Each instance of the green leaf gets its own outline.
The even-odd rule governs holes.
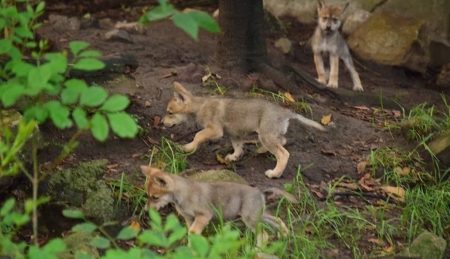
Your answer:
[[[109,112],[116,112],[124,110],[129,104],[129,100],[126,96],[117,94],[110,96],[106,101],[100,108],[100,110],[106,111]]]
[[[55,238],[57,239],[53,239],[46,244],[43,248],[44,251],[51,254],[55,254],[58,253],[63,252],[66,250],[66,246],[63,240],[59,238]]]
[[[11,106],[16,103],[16,102],[25,92],[25,88],[17,83],[13,82],[4,85],[2,90],[1,99],[3,103],[3,104],[6,108]]]
[[[152,223],[159,227],[160,229],[162,225],[162,220],[160,214],[154,209],[150,209],[149,212],[149,216],[151,220],[151,224]]]
[[[197,22],[198,26],[204,29],[209,32],[213,33],[217,33],[220,32],[220,28],[216,20],[207,13],[202,11],[198,11],[197,10],[186,13],[188,14]]]
[[[50,66],[51,70],[51,71],[62,74],[63,73],[66,71],[67,67],[67,60],[66,56],[61,53],[49,53],[45,55],[45,58],[49,61],[46,65]]]
[[[44,11],[45,7],[45,2],[41,2],[36,6],[35,11],[35,13],[39,13],[43,11]]]
[[[123,138],[131,138],[135,137],[138,132],[138,128],[136,123],[134,119],[128,114],[124,112],[120,112],[118,113],[111,113],[107,114],[111,127],[112,131],[120,137]]]
[[[168,4],[166,0],[162,0],[164,1],[159,1],[159,6],[156,7],[152,9],[145,15],[145,19],[150,22],[160,20],[168,17],[172,15],[177,12],[173,6],[174,5]]]
[[[124,240],[128,240],[136,237],[138,233],[136,230],[130,227],[126,227],[122,229],[117,236],[117,239]]]
[[[199,235],[194,234],[189,236],[189,240],[190,244],[194,251],[196,251],[197,255],[201,258],[206,258],[209,248],[209,244],[206,238],[200,235]]]
[[[96,86],[95,86],[84,89],[81,93],[80,102],[81,106],[82,105],[90,107],[95,107],[101,105],[106,99],[108,95],[104,88]]]
[[[93,259],[95,258],[91,255],[87,253],[89,252],[83,251],[76,251],[75,254],[75,259]]]
[[[84,217],[84,215],[82,211],[75,209],[66,209],[62,211],[63,215],[68,218],[79,219],[83,219]]]
[[[17,77],[27,76],[32,68],[36,67],[32,65],[21,60],[14,60],[16,61],[11,61],[11,71],[16,74]]]
[[[91,131],[93,135],[97,140],[102,141],[106,140],[108,136],[109,131],[108,124],[106,119],[103,115],[99,113],[95,113],[91,121]]]
[[[103,69],[105,66],[105,64],[101,61],[97,59],[91,58],[83,58],[73,65],[73,68],[76,69],[86,71],[93,71]]]
[[[86,222],[84,223],[78,224],[73,227],[72,226],[72,231],[77,232],[91,233],[97,229],[97,226],[94,224],[90,222]]]
[[[72,54],[76,55],[82,50],[87,48],[90,44],[86,42],[82,41],[73,41],[69,43],[69,49],[71,50]]]
[[[40,93],[42,89],[46,89],[48,85],[48,82],[51,76],[51,72],[48,67],[42,66],[40,67],[36,67],[31,69],[28,75],[28,83],[27,92],[26,90],[27,95],[34,96]]]
[[[85,129],[89,128],[89,121],[88,121],[86,112],[82,109],[83,108],[78,107],[72,112],[72,116],[76,124],[79,129]]]
[[[180,225],[178,218],[173,214],[171,214],[167,217],[166,222],[164,227],[164,231],[169,231],[174,229]]]
[[[198,25],[196,21],[194,19],[189,13],[176,13],[172,18],[174,25],[178,27],[184,31],[192,38],[197,41],[198,35]]]
[[[108,239],[98,236],[97,235],[90,243],[90,245],[94,246],[94,247],[102,249],[106,249],[110,247],[110,241]]]
[[[71,79],[65,82],[65,84],[66,88],[62,91],[61,96],[62,103],[70,105],[76,103],[81,93],[88,88],[86,84],[83,80],[75,79]]]
[[[48,111],[42,105],[38,104],[26,109],[24,113],[24,117],[28,120],[34,119],[39,123],[43,123],[48,117]]]
[[[4,54],[9,52],[9,51],[12,47],[13,46],[11,40],[9,39],[0,39],[0,54]]]
[[[170,235],[168,239],[169,244],[172,244],[184,238],[187,233],[187,231],[185,227],[180,226],[174,230],[173,231]]]
[[[88,50],[81,52],[79,55],[79,57],[90,58],[97,58],[102,56],[101,52],[94,50]]]
[[[11,198],[7,200],[3,205],[0,211],[0,216],[4,216],[6,215],[14,208],[15,204],[15,200],[12,198]]]
[[[65,106],[64,106],[58,101],[53,100],[46,103],[44,106],[48,111],[51,119],[55,126],[56,126],[61,129],[68,128],[72,126],[73,125],[71,120],[70,119],[70,113],[69,109]]]
[[[169,245],[165,236],[161,233],[160,233],[153,231],[147,230],[142,233],[142,234],[138,236],[138,240],[143,243],[145,244],[162,247],[168,247],[168,245]]]

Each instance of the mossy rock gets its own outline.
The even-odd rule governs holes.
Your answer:
[[[348,43],[351,49],[357,53],[357,55],[367,60],[371,60],[381,64],[390,65],[404,65],[413,45],[418,41],[419,32],[424,23],[422,20],[407,18],[399,16],[389,12],[377,12],[370,17],[367,21],[354,31],[348,39]]]
[[[216,170],[194,171],[187,171],[182,175],[197,181],[210,182],[214,182],[221,181],[238,183],[243,184],[248,184],[248,182],[242,177],[236,173],[232,171],[224,169],[220,170]]]
[[[81,254],[88,255],[92,258],[99,258],[100,256],[98,250],[90,245],[89,243],[92,241],[93,237],[91,234],[83,232],[78,232],[76,233],[72,233],[64,237],[63,240],[66,245],[66,251],[58,255],[59,258],[63,259],[70,259],[75,258],[76,253]]]
[[[403,256],[416,257],[430,259],[443,259],[447,244],[446,240],[428,231],[424,231],[411,243],[410,247],[405,250],[401,255]]]
[[[106,170],[107,160],[96,160],[84,163],[81,163],[76,167],[52,173],[44,188],[49,196],[51,196],[53,201],[58,203],[62,203],[71,207],[80,207],[86,216],[103,221],[108,221],[113,219],[115,210],[114,205],[113,193],[106,183],[102,178]]]

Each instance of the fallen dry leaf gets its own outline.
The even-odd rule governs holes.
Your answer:
[[[153,119],[153,127],[158,127],[161,122],[161,117],[159,116],[154,116]]]
[[[223,164],[228,165],[229,163],[228,161],[224,159],[224,157],[218,153],[216,153],[216,160],[221,164]]]
[[[360,110],[370,111],[371,109],[366,106],[353,106],[353,108]]]
[[[277,40],[274,45],[275,45],[276,49],[277,48],[285,54],[289,53],[291,49],[292,45],[291,41],[287,38],[281,38]]]
[[[286,100],[291,103],[295,103],[295,100],[293,96],[288,92],[284,92],[284,94],[283,94]]]
[[[358,163],[357,166],[357,173],[360,174],[364,173],[366,169],[367,163],[367,161],[362,161]]]
[[[384,244],[384,241],[381,240],[376,238],[369,238],[368,241],[369,242],[376,245],[381,246],[385,245]]]
[[[387,254],[392,254],[394,251],[394,246],[390,245],[387,246],[383,248],[383,252]]]
[[[130,228],[131,228],[137,232],[139,232],[141,228],[140,224],[137,220],[133,219],[130,224]]]
[[[144,106],[147,108],[151,106],[151,102],[149,101],[145,101]]]
[[[365,174],[358,182],[361,187],[366,191],[371,192],[375,190],[374,186],[378,185],[378,183],[372,178],[370,174]]]
[[[396,119],[397,118],[401,117],[401,112],[398,110],[392,110],[393,115]]]
[[[332,116],[331,114],[327,115],[322,116],[321,121],[322,124],[326,126],[326,125],[330,124]]]
[[[405,198],[405,191],[402,187],[388,186],[384,186],[380,187],[386,194],[394,199],[399,201],[404,202]]]
[[[358,190],[359,188],[358,184],[354,183],[349,183],[341,182],[336,185],[338,186],[352,190]]]

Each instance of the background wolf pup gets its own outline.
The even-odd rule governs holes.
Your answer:
[[[246,185],[236,183],[224,182],[207,183],[194,181],[186,178],[161,171],[160,169],[147,166],[141,166],[141,171],[147,178],[145,189],[148,195],[148,207],[158,209],[170,203],[174,205],[178,213],[184,218],[190,233],[201,234],[203,230],[214,216],[216,212],[220,212],[225,220],[234,219],[240,217],[247,227],[255,232],[257,224],[260,222],[266,223],[276,228],[284,234],[287,234],[288,230],[286,226],[282,220],[265,212],[265,199],[263,193],[256,188]],[[293,202],[298,202],[292,195],[284,192],[284,196],[289,200]]]
[[[349,4],[349,2],[343,6],[325,4],[319,0],[317,9],[318,13],[318,24],[312,37],[311,43],[314,56],[314,60],[319,82],[333,88],[338,88],[339,60],[341,58],[349,71],[353,82],[353,91],[363,91],[363,89],[359,75],[355,69],[349,49],[339,30],[342,23],[342,15]],[[329,54],[330,66],[329,76],[325,69],[323,59],[323,54]],[[326,82],[329,77],[328,83]]]
[[[265,172],[266,176],[270,178],[280,177],[285,169],[289,158],[289,152],[283,147],[286,142],[285,135],[288,128],[290,119],[297,119],[302,124],[316,129],[320,131],[325,131],[325,127],[314,121],[306,118],[299,114],[265,100],[259,99],[239,99],[212,97],[205,97],[195,96],[181,85],[180,83],[174,82],[175,91],[174,96],[169,102],[167,106],[167,113],[162,120],[165,126],[172,126],[184,121],[189,118],[183,115],[193,114],[196,120],[203,128],[201,131],[197,132],[193,140],[189,143],[183,146],[184,152],[192,152],[196,150],[200,144],[208,140],[218,139],[222,137],[225,132],[230,135],[234,153],[226,155],[225,159],[229,161],[235,161],[243,154],[243,147],[247,135],[253,133],[258,133],[258,139],[262,146],[258,151],[259,153],[270,152],[276,157],[277,161],[275,168]]]

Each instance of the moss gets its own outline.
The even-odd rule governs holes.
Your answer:
[[[92,256],[94,258],[100,258],[99,254],[96,248],[93,247],[89,244],[93,238],[91,234],[82,232],[74,233],[67,236],[63,239],[66,245],[66,251],[60,254],[59,253],[59,258],[75,258],[75,253],[80,253]]]
[[[86,216],[103,221],[107,221],[113,219],[114,215],[114,202],[112,192],[108,186],[102,178],[108,162],[107,160],[96,160],[82,163],[76,167],[67,169],[53,173],[47,184],[47,193],[52,197],[54,202],[76,207],[81,207]]]

